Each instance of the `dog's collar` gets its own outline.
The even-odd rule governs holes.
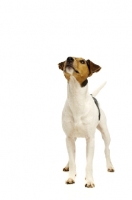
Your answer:
[[[85,87],[87,85],[88,81],[87,79],[83,81],[81,85],[81,87]]]

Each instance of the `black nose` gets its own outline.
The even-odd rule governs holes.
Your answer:
[[[73,62],[74,59],[72,57],[68,57],[67,60],[67,62]]]

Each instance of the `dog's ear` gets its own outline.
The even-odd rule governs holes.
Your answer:
[[[100,66],[93,63],[92,61],[88,60],[86,61],[89,69],[89,75],[87,76],[90,76],[94,73],[100,71],[101,67]]]
[[[65,62],[62,62],[58,64],[60,70],[61,69],[63,72],[64,63]]]

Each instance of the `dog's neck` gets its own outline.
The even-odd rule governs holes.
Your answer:
[[[74,76],[70,76],[70,80],[68,82],[68,89],[67,87],[68,91],[68,94],[72,97],[77,95],[78,97],[78,95],[83,98],[85,97],[88,91],[88,83],[87,85],[88,81],[86,80],[81,84],[78,82]]]
[[[86,98],[87,100],[88,101],[90,94],[89,96],[88,89],[88,84],[84,85],[86,86],[81,87],[80,83],[78,82],[74,76],[70,76],[70,80],[68,81],[67,88],[67,98],[69,106],[72,112],[73,114],[74,112],[74,116],[82,115],[86,110],[85,106]]]

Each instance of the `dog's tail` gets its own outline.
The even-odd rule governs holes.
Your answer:
[[[92,93],[93,97],[95,97],[105,85],[106,83],[105,81],[103,84]]]

